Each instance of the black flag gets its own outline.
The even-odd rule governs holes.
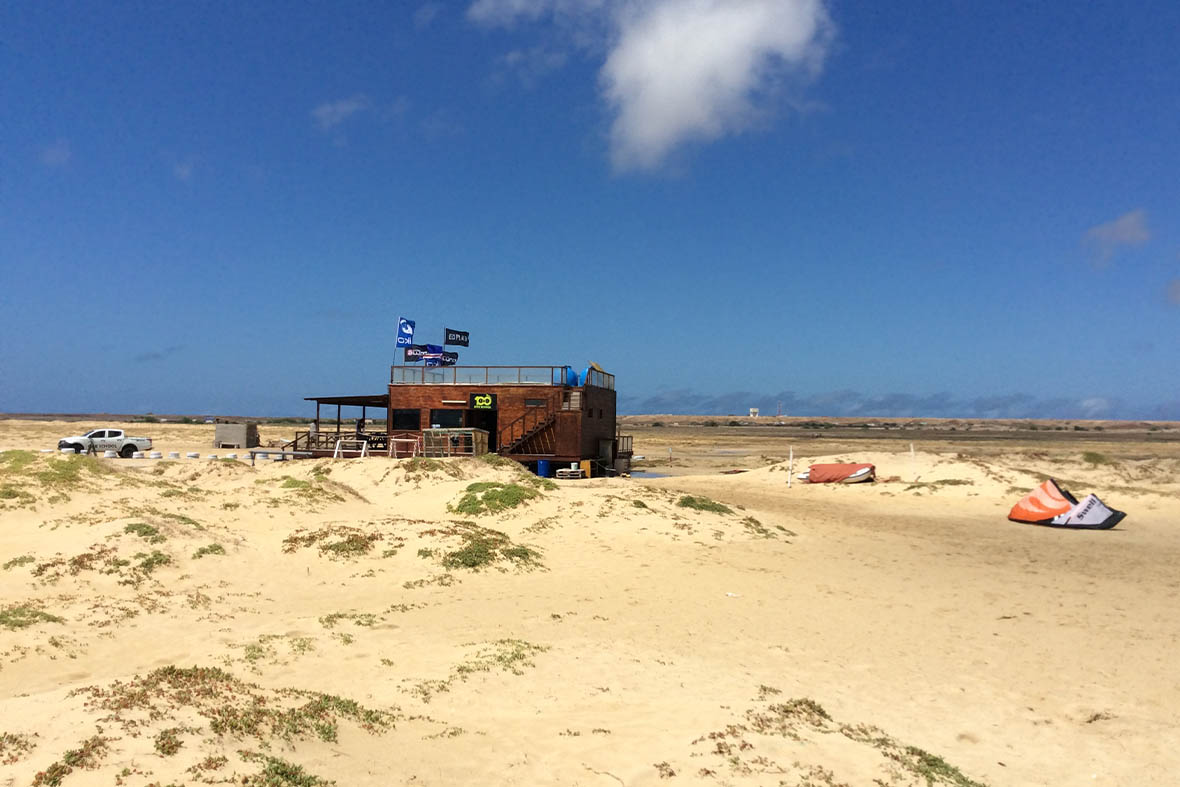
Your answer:
[[[423,355],[426,367],[435,367],[452,366],[456,365],[458,358],[458,354],[450,352],[444,352],[440,353],[427,353]]]
[[[405,348],[404,355],[404,362],[408,363],[420,361],[426,353],[427,351],[426,345],[410,345]]]
[[[445,328],[445,345],[449,345],[469,347],[469,333],[465,331],[459,331]]]

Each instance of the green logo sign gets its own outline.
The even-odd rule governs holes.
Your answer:
[[[496,395],[485,393],[472,393],[469,398],[469,405],[471,409],[480,410],[492,410],[496,409]]]

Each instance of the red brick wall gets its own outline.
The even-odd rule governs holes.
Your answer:
[[[497,430],[502,429],[524,414],[526,409],[525,399],[548,399],[550,409],[559,410],[562,402],[562,388],[557,386],[537,385],[514,386],[500,385],[477,386],[459,385],[390,385],[390,410],[401,409],[420,409],[423,428],[429,428],[429,410],[434,409],[452,409],[466,411],[468,407],[469,395],[473,393],[492,393],[497,395]],[[464,404],[444,404],[443,400],[462,400]]]
[[[543,385],[390,385],[390,409],[420,409],[422,427],[429,427],[429,410],[434,409],[452,409],[466,411],[470,393],[494,393],[497,397],[497,431],[525,414],[525,399],[546,399],[557,416],[555,449],[558,456],[567,457],[593,458],[598,456],[598,439],[614,439],[616,427],[616,395],[614,391],[591,386],[583,387],[582,411],[561,411],[564,387]],[[464,404],[443,404],[443,400],[462,400]]]

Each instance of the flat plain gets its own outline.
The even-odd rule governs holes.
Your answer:
[[[986,422],[901,426],[805,423],[765,427],[669,416],[631,420],[638,466],[653,477],[544,482],[498,460],[315,460],[249,463],[231,460],[111,460],[43,452],[84,423],[0,419],[0,784],[401,784],[1166,785],[1180,772],[1180,684],[1174,679],[1180,617],[1180,446],[1175,425],[1041,424],[1033,431]],[[1114,531],[1082,532],[1010,523],[1006,512],[1020,496],[1049,476],[1129,514]],[[870,486],[788,484],[792,453],[795,473],[814,461],[873,461],[880,480]],[[213,425],[109,424],[155,438],[156,450],[212,452]],[[293,426],[263,426],[263,440],[288,436]]]

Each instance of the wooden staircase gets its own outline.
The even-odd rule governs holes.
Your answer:
[[[498,453],[502,455],[524,454],[531,455],[555,455],[555,439],[553,427],[557,419],[556,413],[550,408],[530,408],[526,413],[500,430],[498,440]]]

